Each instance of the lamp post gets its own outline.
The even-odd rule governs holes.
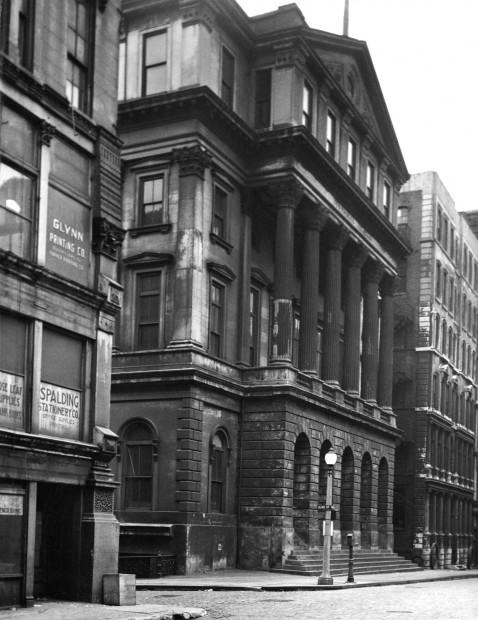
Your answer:
[[[330,556],[331,546],[332,524],[331,518],[332,506],[332,484],[333,468],[337,460],[337,455],[331,447],[325,455],[325,462],[327,466],[326,504],[324,527],[324,539],[323,562],[323,569],[321,574],[318,579],[318,585],[333,585],[333,579],[330,573]]]

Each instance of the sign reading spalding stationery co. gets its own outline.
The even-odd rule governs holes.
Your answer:
[[[39,416],[40,420],[40,432],[52,435],[73,439],[79,439],[80,423],[81,393],[77,391],[42,382],[40,386]]]

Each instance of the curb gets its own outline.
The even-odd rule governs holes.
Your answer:
[[[347,583],[327,585],[310,584],[298,585],[263,585],[259,586],[237,585],[211,585],[185,584],[165,585],[153,584],[149,585],[137,584],[136,589],[141,590],[159,591],[163,590],[194,591],[289,591],[302,591],[341,590],[355,588],[377,587],[413,584],[478,578],[478,574],[463,574],[439,577],[433,577],[418,579],[408,579],[384,581],[373,581],[361,583]]]

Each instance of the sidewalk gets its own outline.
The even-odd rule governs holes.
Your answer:
[[[478,569],[466,570],[449,569],[445,570],[427,570],[412,572],[360,575],[356,576],[354,583],[347,583],[347,576],[334,577],[333,586],[317,586],[317,577],[313,577],[258,571],[232,570],[184,576],[168,576],[156,579],[137,579],[137,606],[111,606],[74,602],[38,600],[32,608],[18,608],[14,610],[0,610],[0,620],[168,620],[176,620],[206,617],[206,611],[198,608],[189,608],[161,605],[141,604],[143,590],[196,590],[200,589],[223,590],[287,591],[294,590],[340,590],[346,588],[371,587],[443,580],[478,578]]]

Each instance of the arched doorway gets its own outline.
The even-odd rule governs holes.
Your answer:
[[[294,451],[294,468],[293,491],[293,510],[294,540],[295,544],[309,544],[310,497],[311,467],[311,449],[308,437],[302,432],[296,440]]]
[[[354,461],[353,452],[349,446],[344,450],[342,458],[341,481],[340,511],[341,527],[341,542],[343,546],[347,546],[347,532],[353,533],[354,529],[353,517],[354,513]]]
[[[372,497],[372,461],[369,453],[365,453],[362,459],[361,470],[360,506],[360,522],[361,544],[361,548],[369,548],[371,545],[371,519]]]
[[[388,489],[389,481],[388,464],[386,459],[382,458],[379,464],[378,477],[377,518],[378,516],[378,544],[380,549],[386,549],[388,545],[388,535],[387,528],[389,500],[389,494]]]

